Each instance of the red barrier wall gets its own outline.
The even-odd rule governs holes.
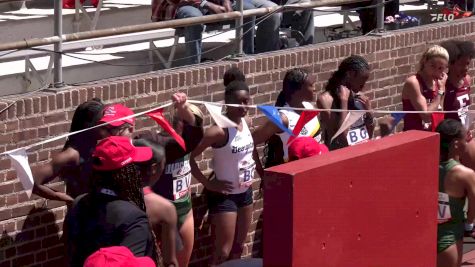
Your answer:
[[[266,170],[264,202],[264,267],[290,266],[301,267],[339,267],[343,266],[362,267],[399,267],[403,266],[420,267],[435,266],[436,259],[437,208],[439,139],[438,134],[415,131],[411,131],[367,143],[335,151],[328,154],[293,162]]]

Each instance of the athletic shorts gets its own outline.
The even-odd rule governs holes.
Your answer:
[[[464,231],[464,227],[463,223],[459,223],[457,224],[439,224],[438,226],[437,245],[437,253],[439,253],[445,250],[456,243],[458,241],[463,239]]]
[[[177,213],[177,229],[180,230],[186,219],[186,217],[192,208],[191,196],[189,196],[182,200],[172,202],[174,205],[176,209]]]
[[[207,191],[207,199],[209,211],[209,214],[214,214],[228,212],[237,212],[241,208],[251,205],[253,202],[252,187],[248,187],[250,188],[246,191],[239,194],[222,194],[217,192]]]

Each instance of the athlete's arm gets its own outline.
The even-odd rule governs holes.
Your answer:
[[[64,193],[55,191],[45,185],[47,183],[51,181],[59,175],[64,167],[68,165],[79,165],[79,155],[78,151],[72,148],[68,148],[57,155],[53,157],[51,161],[45,165],[32,168],[32,172],[34,181],[33,193],[46,199],[64,201],[69,203],[73,201],[73,198],[68,195]]]
[[[362,102],[365,108],[368,112],[366,114],[365,120],[364,122],[368,132],[370,139],[373,137],[375,125],[375,120],[371,112],[370,112],[372,108],[371,103],[371,99],[365,95],[361,94],[360,94],[356,96],[358,97],[358,99]]]
[[[227,141],[226,136],[224,130],[215,125],[207,129],[200,143],[191,154],[190,159],[190,163],[192,175],[209,190],[218,192],[223,193],[229,192],[232,188],[232,183],[228,181],[219,181],[216,179],[208,180],[199,168],[195,160],[196,157],[200,155],[208,148],[214,146],[218,146],[223,144]]]
[[[282,130],[272,122],[268,120],[266,120],[265,124],[262,126],[256,129],[252,134],[253,139],[255,147],[267,141],[272,135],[277,134],[282,132]],[[284,125],[288,127],[288,120],[286,116],[282,114],[281,113],[281,118]]]
[[[406,81],[403,87],[402,96],[403,99],[409,99],[409,100],[416,111],[437,111],[439,106],[443,103],[441,97],[438,93],[430,104],[427,104],[427,101],[421,92],[419,82],[415,76],[410,76]],[[430,113],[420,113],[419,115],[424,122],[431,122],[432,118]]]
[[[339,95],[341,106],[340,108],[345,111],[340,112],[338,119],[337,119],[336,113],[328,111],[324,111],[320,113],[321,125],[325,131],[325,135],[324,139],[327,146],[330,146],[331,140],[333,136],[343,123],[348,113],[348,100],[350,93],[349,89],[343,86],[341,86],[339,90]],[[324,91],[317,99],[317,107],[321,109],[331,109],[334,100],[330,94]],[[345,130],[340,136],[346,136],[348,131],[349,130]]]
[[[191,125],[195,125],[195,116],[189,108],[187,102],[187,95],[184,93],[175,93],[171,97],[177,111],[177,114],[180,119],[187,122],[187,123]]]
[[[177,223],[177,216],[176,209],[172,203],[164,198],[156,194],[150,194],[145,196],[145,200],[147,209],[147,214],[153,226],[155,232],[161,236],[162,246],[162,251],[163,259],[165,266],[178,266],[178,262],[176,256],[176,235],[177,231],[176,227]],[[162,226],[161,233],[156,232],[156,228],[157,224],[159,224]]]
[[[258,153],[256,145],[254,145],[253,154],[253,160],[255,161],[256,165],[256,170],[262,180],[264,174],[264,170]],[[251,126],[252,122],[250,118],[248,117],[245,118],[245,119],[248,126]]]
[[[467,219],[467,223],[475,223],[475,172],[472,170],[468,168],[463,168],[466,170],[463,175],[465,176],[464,182],[465,181],[466,181],[465,186],[465,190],[467,193],[468,204]]]

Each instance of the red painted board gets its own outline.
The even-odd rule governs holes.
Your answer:
[[[266,170],[264,200],[264,267],[277,267],[284,266],[303,267],[307,266],[330,267],[350,266],[355,267],[399,267],[403,266],[420,267],[435,266],[436,258],[437,210],[439,138],[436,133],[409,131],[378,140],[338,150],[331,153],[281,165]]]

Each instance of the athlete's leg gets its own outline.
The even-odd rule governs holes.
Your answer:
[[[194,223],[193,212],[191,209],[186,216],[185,220],[179,231],[183,244],[183,249],[177,253],[177,259],[180,267],[187,267],[189,263],[191,256],[193,248],[194,240]]]
[[[212,232],[212,236],[214,239],[214,251],[212,257],[211,266],[218,265],[227,260],[231,251],[235,235],[237,212],[223,212],[210,215],[211,228]]]
[[[235,234],[235,238],[233,244],[230,259],[237,259],[241,257],[248,232],[252,222],[253,206],[252,204],[247,206],[243,207],[238,210]]]
[[[460,240],[456,242],[458,243],[452,245],[443,251],[437,254],[437,267],[460,267],[461,262],[463,253],[463,240]]]

